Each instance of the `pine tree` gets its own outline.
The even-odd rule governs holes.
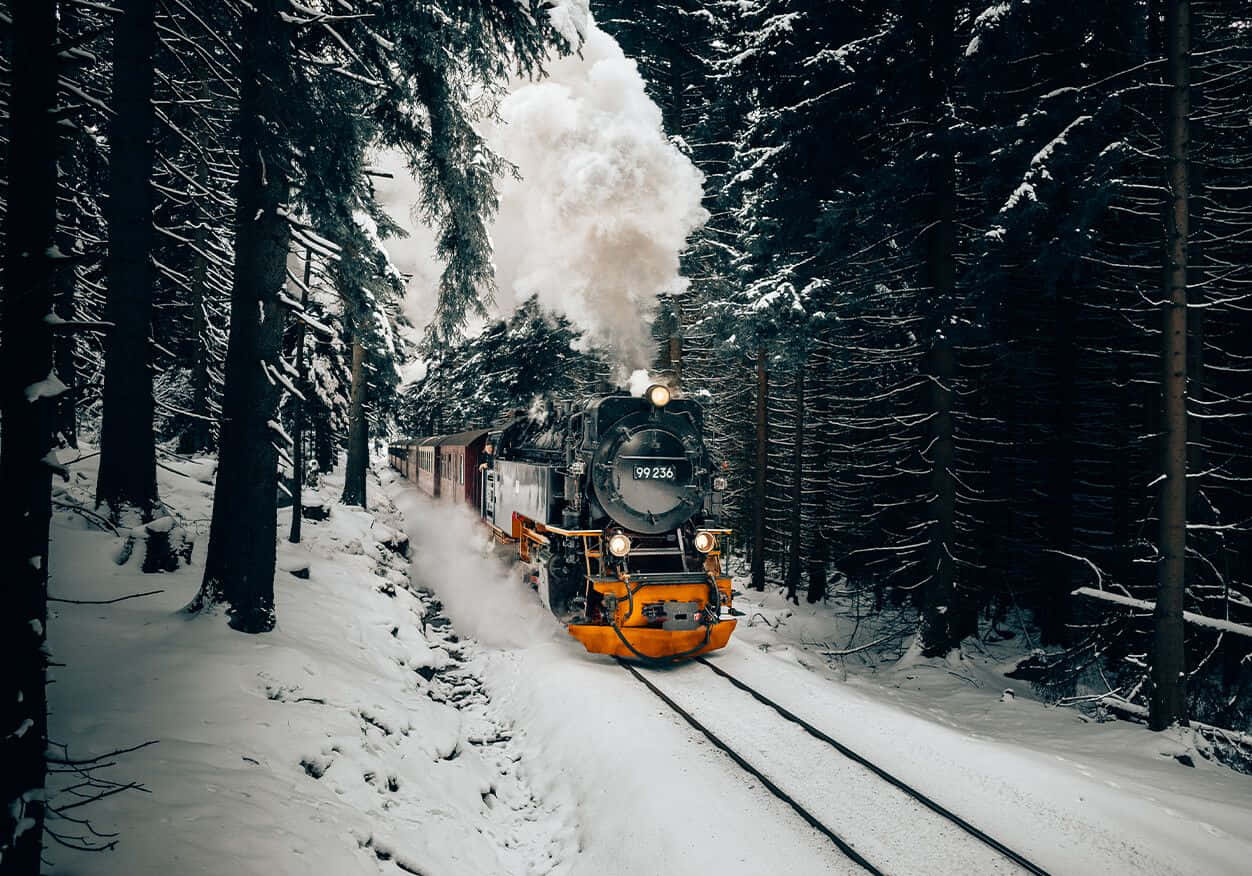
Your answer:
[[[11,31],[5,53],[11,82],[6,170],[4,290],[0,326],[0,365],[5,376],[0,403],[2,434],[0,441],[0,511],[7,542],[3,555],[5,606],[1,638],[5,669],[0,689],[0,858],[5,874],[37,876],[44,834],[47,731],[44,646],[47,620],[48,547],[55,396],[61,386],[53,370],[53,344],[48,316],[52,309],[58,251],[55,247],[57,192],[57,7],[55,3],[20,3],[13,6]]]
[[[267,1],[244,10],[240,61],[239,154],[234,270],[218,476],[205,579],[192,609],[229,601],[234,625],[247,631],[265,631],[274,625],[273,571],[278,458],[286,438],[277,418],[283,389],[289,391],[292,367],[281,358],[284,312],[296,299],[284,294],[286,260],[293,229],[302,242],[320,241],[338,262],[336,280],[357,346],[354,393],[352,486],[344,500],[363,501],[366,384],[364,330],[387,336],[386,302],[364,278],[394,279],[378,266],[380,218],[364,175],[366,150],[381,145],[401,149],[422,185],[421,216],[439,231],[437,253],[446,263],[430,340],[435,344],[455,335],[490,292],[490,245],[485,222],[495,207],[494,176],[505,166],[485,145],[471,124],[479,113],[474,100],[500,83],[508,57],[520,73],[535,73],[550,41],[559,40],[539,5],[465,4],[454,11],[462,27],[447,28],[449,12],[437,7],[389,4],[369,15],[295,16]]]
[[[570,376],[604,364],[594,352],[580,352],[572,348],[582,336],[564,316],[543,312],[534,296],[522,302],[510,317],[489,323],[479,335],[442,351],[441,355],[428,362],[426,374],[403,393],[397,413],[398,426],[408,435],[421,436],[490,425],[516,410],[528,410],[537,397],[568,401],[579,396],[580,390],[570,382]]]

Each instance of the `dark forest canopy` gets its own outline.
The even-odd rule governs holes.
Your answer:
[[[685,289],[662,296],[653,322],[657,371],[706,404],[714,455],[731,463],[728,504],[752,585],[815,601],[848,596],[863,610],[900,615],[926,656],[956,655],[1013,622],[1035,654],[1019,671],[1053,695],[1097,694],[1121,714],[1249,731],[1252,722],[1252,486],[1252,139],[1252,19],[1243,4],[1208,0],[819,2],[815,0],[595,2],[594,17],[637,62],[671,140],[704,173],[707,220],[681,254]],[[114,529],[172,517],[153,480],[162,455],[216,456],[216,500],[198,612],[222,604],[237,630],[272,630],[277,505],[347,458],[343,502],[363,506],[371,439],[480,425],[543,394],[566,397],[601,388],[608,364],[577,349],[584,327],[542,312],[533,299],[465,341],[465,326],[486,317],[495,281],[489,227],[509,157],[492,154],[479,131],[513,80],[542,76],[545,61],[579,42],[550,2],[350,0],[129,0],[117,3],[0,1],[4,264],[0,343],[4,377],[0,481],[7,531],[21,547],[3,552],[5,680],[0,693],[0,846],[6,871],[36,873],[42,821],[47,540],[55,449],[100,444],[98,505],[77,510]],[[407,288],[387,249],[403,229],[378,203],[372,159],[382,147],[398,151],[419,186],[414,216],[432,229],[442,268],[422,344],[400,307]],[[421,357],[426,377],[401,387],[402,367]]]
[[[1252,21],[1239,3],[1132,0],[1097,5],[931,0],[861,3],[778,0],[731,4],[673,0],[657,4],[595,3],[596,18],[638,61],[668,128],[705,174],[710,223],[693,238],[683,261],[691,288],[665,303],[660,333],[681,336],[681,374],[688,391],[707,391],[723,457],[734,461],[737,529],[763,529],[752,582],[823,598],[836,570],[877,609],[903,605],[919,613],[920,646],[928,653],[944,654],[1000,618],[1028,616],[1038,655],[1023,672],[1057,694],[1109,691],[1140,709],[1165,682],[1149,678],[1162,631],[1147,615],[1069,595],[1085,585],[1163,605],[1187,692],[1171,713],[1246,730],[1252,717],[1250,639],[1186,624],[1180,612],[1252,623],[1252,407],[1247,289],[1252,281],[1252,153],[1245,120],[1252,101]],[[657,366],[675,368],[668,346]]]

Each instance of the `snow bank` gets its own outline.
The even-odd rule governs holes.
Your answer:
[[[195,478],[161,469],[161,494],[197,538],[192,565],[170,574],[141,575],[137,563],[115,564],[118,537],[92,528],[84,516],[59,511],[53,521],[51,592],[62,599],[99,600],[158,588],[161,593],[110,605],[54,603],[49,625],[49,644],[57,662],[49,689],[52,737],[77,757],[91,757],[151,740],[157,743],[119,758],[100,776],[144,786],[72,811],[91,820],[96,829],[120,834],[114,852],[81,853],[50,845],[48,873],[69,876],[160,874],[327,874],[422,872],[432,874],[550,873],[574,842],[569,815],[539,800],[523,779],[524,766],[503,729],[485,709],[479,682],[466,670],[449,628],[438,624],[427,598],[409,590],[399,520],[374,483],[370,512],[335,503],[343,481],[328,478],[317,496],[332,512],[327,522],[305,521],[303,544],[280,543],[276,592],[279,627],[269,635],[247,636],[230,630],[221,615],[191,617],[180,611],[199,588],[212,489]],[[94,460],[84,460],[63,500],[90,499]],[[57,831],[80,833],[75,824],[52,822]],[[55,778],[61,788],[78,780],[65,773]],[[206,459],[186,466],[195,473],[210,467]]]
[[[912,624],[882,624],[883,618],[857,621],[855,605],[840,599],[817,605],[790,606],[779,593],[746,592],[736,605],[747,613],[728,649],[715,657],[720,667],[769,692],[780,703],[1054,873],[1129,872],[1163,874],[1243,873],[1252,854],[1252,778],[1202,759],[1179,732],[1155,733],[1121,721],[1094,722],[1073,710],[1052,707],[1038,700],[1027,686],[1005,676],[1029,648],[1018,635],[997,642],[994,636],[946,659],[925,659],[910,645]],[[1174,756],[1190,753],[1196,768],[1180,766]]]

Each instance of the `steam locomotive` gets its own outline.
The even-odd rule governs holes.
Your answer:
[[[721,570],[721,551],[731,531],[717,526],[726,479],[714,469],[703,441],[703,410],[694,400],[677,397],[668,387],[656,383],[641,398],[622,393],[590,397],[576,404],[517,414],[493,428],[391,443],[390,465],[431,497],[472,506],[499,541],[515,544],[527,581],[588,651],[648,661],[676,660],[724,647],[734,629],[730,581]]]

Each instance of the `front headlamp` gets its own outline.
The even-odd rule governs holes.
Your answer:
[[[716,546],[716,538],[712,533],[705,531],[697,531],[694,536],[693,541],[693,545],[698,552],[703,553],[710,553]]]
[[[631,546],[631,541],[624,533],[616,533],[608,539],[608,549],[611,555],[620,558],[625,556],[629,553]]]
[[[647,398],[653,406],[660,408],[668,404],[671,399],[671,394],[669,388],[663,385],[658,384],[650,387],[647,391]]]

